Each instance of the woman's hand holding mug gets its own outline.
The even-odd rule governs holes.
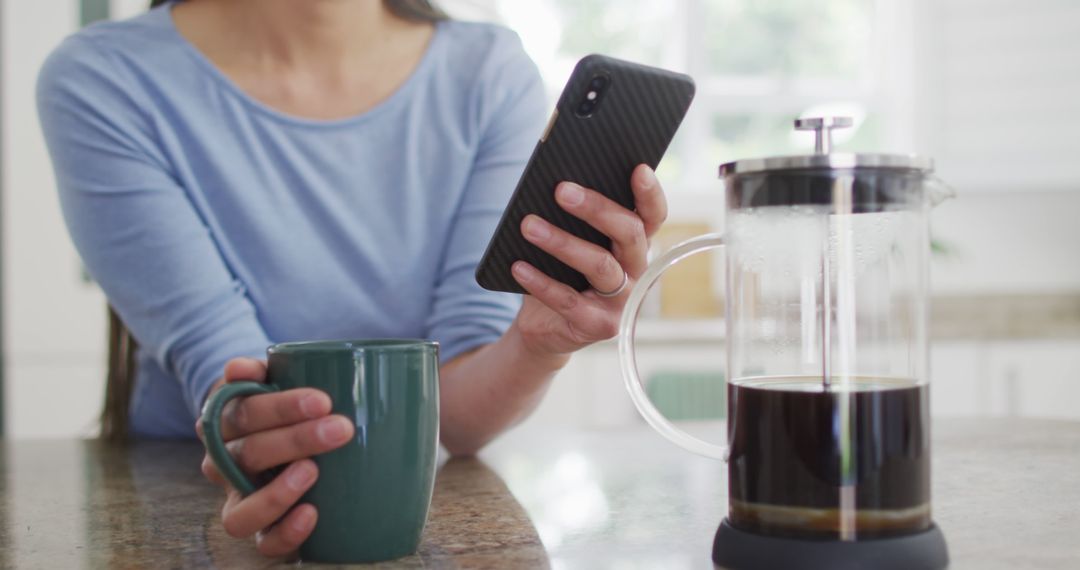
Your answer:
[[[256,537],[257,550],[263,555],[275,557],[295,552],[313,531],[318,514],[313,505],[296,503],[318,478],[317,467],[310,457],[341,447],[351,439],[355,430],[353,422],[343,416],[330,414],[332,401],[325,392],[312,388],[296,388],[275,393],[255,395],[235,400],[226,405],[221,422],[222,436],[238,465],[251,477],[277,466],[288,465],[272,481],[246,497],[226,482],[208,455],[204,456],[202,471],[207,478],[226,489],[227,499],[222,512],[222,522],[227,533],[237,538]],[[238,357],[227,364],[223,378],[212,391],[227,383],[237,381],[265,381],[267,369],[263,361]],[[203,438],[201,421],[196,423],[199,434]]]

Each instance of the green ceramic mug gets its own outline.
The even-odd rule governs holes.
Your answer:
[[[239,469],[223,443],[220,427],[221,411],[229,399],[301,387],[319,388],[331,397],[333,412],[355,420],[356,433],[352,441],[340,448],[313,458],[320,471],[315,485],[301,498],[318,509],[317,525],[299,551],[303,560],[345,563],[382,561],[412,554],[417,549],[427,517],[436,472],[439,416],[438,373],[438,343],[418,340],[357,340],[282,343],[269,347],[267,382],[231,382],[209,396],[202,417],[206,449],[223,476],[246,497],[258,487]]]

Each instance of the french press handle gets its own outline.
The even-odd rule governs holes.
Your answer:
[[[712,444],[692,436],[678,428],[663,416],[649,399],[638,371],[635,353],[635,335],[638,316],[645,296],[660,276],[670,267],[693,254],[724,246],[724,238],[718,234],[707,234],[680,243],[651,263],[632,289],[622,314],[619,333],[619,351],[622,373],[628,393],[640,413],[653,428],[670,441],[694,453],[711,458],[726,460],[728,453],[727,446]]]

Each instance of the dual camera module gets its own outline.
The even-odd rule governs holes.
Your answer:
[[[579,117],[588,117],[592,115],[602,100],[610,85],[610,77],[606,74],[601,73],[593,76],[588,84],[587,88],[576,108],[575,114]]]

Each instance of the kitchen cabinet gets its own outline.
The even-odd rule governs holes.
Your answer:
[[[1080,346],[1080,338],[1061,339],[961,341],[935,344],[932,354],[932,410],[936,416],[1025,417],[1060,419],[1080,419]]]
[[[985,395],[980,391],[981,379],[985,376],[984,363],[981,359],[980,345],[974,342],[941,342],[932,344],[930,359],[931,388],[930,403],[931,415],[939,416],[977,417],[985,407]]]
[[[1019,341],[986,343],[983,350],[986,361],[987,384],[986,415],[1080,419],[1080,341]]]
[[[933,342],[931,350],[931,410],[934,417],[1015,417],[1080,419],[1080,338],[1057,339],[945,340]],[[578,353],[556,379],[547,397],[530,421],[544,424],[612,428],[643,423],[625,391],[619,363],[617,341],[607,341],[590,347]],[[681,325],[669,323],[647,323],[640,329],[637,343],[639,372],[646,379],[658,372],[703,372],[724,370],[724,352],[722,329],[710,322]]]

